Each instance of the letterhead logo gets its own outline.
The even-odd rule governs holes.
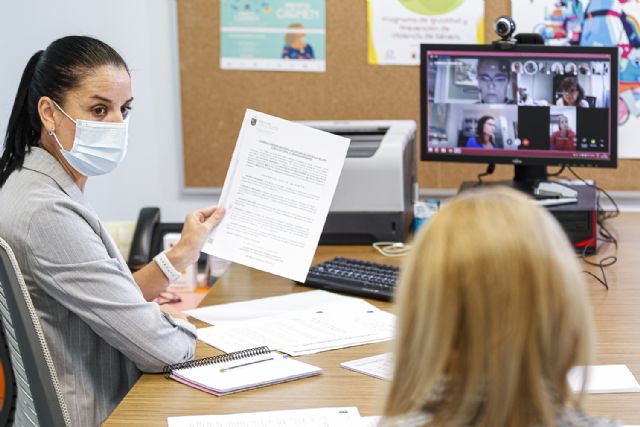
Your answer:
[[[262,117],[260,116],[256,116],[250,117],[250,125],[255,128],[256,132],[267,135],[272,135],[278,131],[278,127],[271,122],[275,122],[275,118],[266,115]]]

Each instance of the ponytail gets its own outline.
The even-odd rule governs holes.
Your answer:
[[[24,70],[18,89],[8,124],[4,144],[4,149],[0,161],[0,187],[2,187],[11,173],[16,170],[22,167],[26,153],[30,151],[30,147],[37,145],[41,125],[40,120],[33,120],[33,114],[38,112],[31,109],[38,107],[30,104],[29,94],[34,74],[38,63],[44,51],[40,50],[34,54],[28,62]]]
[[[115,50],[105,43],[93,38],[84,36],[67,36],[54,41],[43,51],[36,52],[28,62],[23,73],[9,120],[4,141],[4,149],[0,158],[0,188],[5,184],[11,173],[22,168],[26,155],[31,151],[31,147],[38,146],[42,130],[42,124],[38,110],[39,99],[46,96],[62,105],[68,91],[81,85],[83,78],[95,68],[106,65],[115,65],[129,71],[125,62]]]

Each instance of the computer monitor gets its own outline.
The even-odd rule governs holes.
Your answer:
[[[440,45],[422,44],[421,52],[421,160],[435,161],[514,164],[515,168],[514,181],[516,186],[526,188],[538,181],[546,179],[546,166],[565,165],[617,168],[617,120],[618,48],[530,45],[515,45],[511,50],[501,50],[489,45]]]

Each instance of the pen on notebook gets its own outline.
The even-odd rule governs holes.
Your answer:
[[[267,358],[254,361],[232,366],[226,367],[220,369],[220,372],[224,372],[229,370],[259,363],[274,360],[274,357],[269,357],[271,358]]]

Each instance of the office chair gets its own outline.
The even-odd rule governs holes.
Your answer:
[[[71,422],[48,346],[30,296],[12,250],[4,240],[0,238],[0,310],[5,342],[1,344],[8,346],[10,363],[13,375],[4,381],[11,381],[15,391],[4,397],[9,400],[7,416],[9,423],[18,426],[70,426]],[[3,405],[3,410],[7,405]]]
[[[2,375],[2,402],[0,402],[0,426],[10,425],[15,409],[16,392],[15,379],[12,372],[7,342],[2,328],[0,326],[0,375]]]

